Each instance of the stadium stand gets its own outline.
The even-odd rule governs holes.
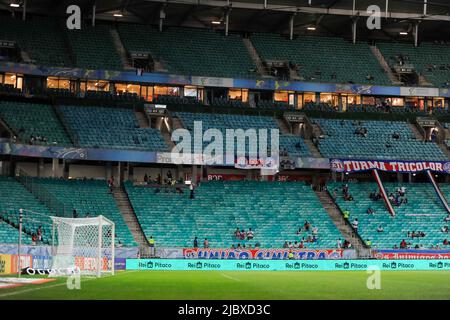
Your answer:
[[[194,131],[194,121],[202,121],[202,126],[203,132],[211,128],[219,129],[225,137],[226,129],[241,129],[245,130],[250,129],[279,129],[277,124],[274,118],[265,116],[236,115],[222,114],[194,113],[182,112],[177,112],[173,114],[181,119],[186,129],[190,131]],[[279,147],[280,151],[286,151],[291,155],[296,156],[301,155],[307,157],[311,156],[311,153],[304,141],[301,137],[297,136],[280,134],[280,145]],[[210,142],[204,142],[205,147]],[[270,132],[267,133],[270,140]],[[248,142],[245,147],[248,148]]]
[[[203,29],[168,27],[162,32],[151,26],[135,24],[122,24],[118,26],[119,33],[126,49],[130,52],[150,52],[153,58],[160,61],[167,68],[169,73],[188,75],[225,77],[254,77],[258,74],[251,72],[256,68],[239,35],[231,34],[227,37],[221,32]]]
[[[326,157],[332,157],[370,159],[420,160],[446,160],[447,158],[440,148],[435,143],[429,142],[417,141],[412,131],[406,122],[392,121],[375,121],[322,119],[316,118],[313,121],[321,126],[326,135],[320,141],[319,148],[322,154]],[[367,137],[354,133],[359,128],[367,128]],[[394,133],[398,133],[400,137],[399,139],[392,138]]]
[[[18,242],[18,229],[5,222],[1,220],[0,221],[0,235],[1,243],[11,243],[17,244]],[[30,244],[31,242],[31,237],[27,235],[24,232],[23,243],[24,244]]]
[[[140,128],[132,109],[93,107],[67,106],[59,106],[68,124],[77,137],[80,146],[89,147],[119,148],[137,150],[160,151],[164,151],[168,149],[161,134],[158,130],[151,128]]]
[[[406,184],[392,183],[384,183],[387,193],[395,193],[398,188],[402,186],[406,187],[406,197],[409,202],[394,207],[396,214],[393,218],[386,208],[383,199],[375,201],[369,198],[370,192],[378,192],[378,187],[376,183],[347,183],[349,187],[349,194],[353,196],[354,201],[345,201],[341,195],[342,183],[328,183],[328,190],[338,189],[336,202],[342,211],[349,210],[351,223],[356,217],[359,222],[358,232],[364,240],[371,239],[373,248],[392,249],[396,244],[397,248],[404,238],[413,249],[417,244],[427,249],[440,244],[447,236],[440,231],[445,224],[444,219],[447,214],[443,206],[439,201],[431,184],[425,183],[410,183]],[[417,232],[421,231],[425,233],[425,237],[408,237],[408,232]],[[450,195],[450,187],[442,185],[443,189]],[[369,208],[374,209],[374,214],[366,213]],[[383,228],[384,232],[378,232],[379,225]]]
[[[63,127],[57,118],[52,106],[43,104],[28,103],[18,102],[0,101],[0,118],[4,120],[13,131],[17,134],[20,141],[26,143],[49,145],[71,145],[70,139],[67,135]],[[36,139],[36,137],[40,137],[43,139]]]
[[[296,64],[299,70],[298,73],[306,81],[338,82],[345,83],[349,82],[365,84],[391,84],[388,78],[372,53],[368,44],[361,42],[353,44],[343,39],[333,37],[301,36],[291,41],[281,35],[262,33],[252,35],[251,40],[263,60],[287,61]],[[351,72],[349,72],[349,66],[351,66]],[[367,77],[372,76],[371,81]]]
[[[9,14],[0,14],[0,39],[4,40],[15,41],[21,51],[25,51],[31,59],[33,63],[46,66],[63,67],[72,66],[69,53],[65,45],[63,34],[59,31],[58,20],[50,18],[37,16],[29,16],[25,22],[20,18],[14,18]]]
[[[136,245],[132,235],[124,221],[122,216],[116,205],[112,195],[108,191],[108,187],[105,181],[93,180],[68,180],[48,178],[37,178],[32,180],[36,186],[45,190],[54,195],[56,199],[65,204],[70,210],[76,209],[78,216],[82,218],[87,216],[92,217],[102,215],[114,222],[116,227],[116,242],[126,246]]]
[[[67,36],[78,67],[87,69],[108,70],[122,70],[123,68],[120,57],[115,48],[110,32],[109,26],[103,25],[96,25],[95,27],[84,25],[80,30],[66,30]]]
[[[301,243],[303,237],[307,239],[308,235],[312,237],[312,233],[303,231],[300,235],[295,234],[306,220],[318,228],[317,242],[303,242],[306,248],[335,248],[336,240],[342,237],[322,206],[311,187],[300,183],[241,181],[209,181],[201,184],[195,191],[195,199],[189,199],[189,192],[179,193],[154,192],[158,189],[148,187],[134,186],[128,181],[125,185],[136,214],[147,237],[153,236],[159,246],[170,247],[191,247],[193,239],[197,236],[201,242],[204,238],[208,239],[211,247],[218,248],[226,248],[239,243],[254,246],[258,243],[265,248],[281,248],[285,241]],[[248,230],[250,227],[255,233],[254,239],[245,241],[235,240],[234,233],[237,228]]]
[[[32,233],[36,233],[39,226],[43,226],[43,239],[46,243],[51,237],[51,221],[49,217],[51,214],[48,208],[38,201],[23,185],[13,178],[0,176],[0,216],[2,220],[14,225],[18,226],[19,209],[23,209],[25,217],[23,221],[23,233],[26,243],[30,243]],[[7,239],[17,244],[17,228],[15,232],[10,228],[4,228],[9,231],[9,235]],[[27,219],[28,212],[30,214]]]
[[[448,87],[450,82],[450,65],[446,62],[450,60],[450,46],[447,44],[438,44],[426,42],[421,43],[417,48],[411,43],[380,42],[376,45],[381,51],[391,67],[398,65],[400,59],[403,60],[403,64],[412,64],[417,73],[424,75],[429,82],[439,87]]]

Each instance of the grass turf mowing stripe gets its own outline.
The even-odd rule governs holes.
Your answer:
[[[366,285],[368,273],[358,271],[344,271],[308,272],[288,271],[278,272],[250,271],[246,272],[234,271],[225,273],[228,277],[224,277],[223,272],[213,271],[139,271],[130,273],[120,272],[115,276],[81,281],[81,290],[68,290],[64,285],[49,287],[42,286],[40,290],[27,291],[8,296],[0,296],[0,299],[180,299],[184,300],[199,299],[215,300],[238,299],[446,299],[450,299],[450,271],[381,271],[381,290],[369,290]],[[16,287],[16,289],[5,289],[5,291],[24,290]],[[237,278],[239,282],[230,278]]]

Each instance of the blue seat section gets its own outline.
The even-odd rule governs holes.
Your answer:
[[[62,145],[64,146],[71,145],[70,139],[58,119],[51,105],[19,102],[1,101],[0,104],[0,118],[4,120],[18,135],[18,137],[22,142],[26,143],[30,142],[30,138],[39,136],[45,138],[46,142],[33,140],[32,144],[55,145]]]
[[[395,245],[399,246],[401,241],[404,239],[414,247],[421,244],[425,249],[439,244],[442,248],[442,241],[449,236],[441,232],[441,228],[449,223],[443,222],[446,216],[446,212],[442,204],[439,200],[431,184],[427,183],[411,183],[401,185],[397,183],[384,183],[386,189],[388,193],[394,192],[401,186],[406,186],[406,197],[409,203],[400,205],[399,207],[395,206],[396,216],[392,217],[386,208],[383,200],[374,201],[369,198],[370,193],[378,190],[377,183],[348,183],[349,187],[349,192],[355,200],[351,201],[345,201],[342,196],[342,183],[332,183],[328,184],[328,189],[331,193],[335,188],[339,189],[336,202],[342,211],[348,210],[350,213],[350,222],[357,218],[359,222],[358,232],[364,240],[370,239],[372,242],[372,247],[382,249],[391,249]],[[407,238],[407,232],[417,231],[425,232],[426,236],[422,238]],[[366,213],[369,207],[376,211],[373,215]],[[443,190],[450,196],[450,188],[446,185]],[[383,232],[376,231],[380,225],[384,228]]]
[[[279,129],[278,125],[275,119],[271,117],[263,116],[236,115],[224,114],[196,113],[178,112],[173,114],[181,119],[186,129],[193,132],[194,128],[194,121],[201,121],[203,132],[209,129],[217,129],[221,131],[225,140],[226,133],[226,129],[243,129],[241,130],[253,129],[257,130],[262,129],[267,129],[268,143],[268,150],[270,150],[270,129]],[[301,156],[306,157],[311,156],[311,152],[301,137],[292,135],[279,135],[279,150],[281,151],[286,150],[291,156]],[[204,142],[204,147],[210,143],[208,142]],[[248,148],[248,142],[245,147]]]
[[[75,208],[79,218],[84,218],[88,212],[90,217],[102,215],[111,220],[115,223],[116,239],[117,244],[119,240],[125,246],[129,246],[136,245],[135,241],[118,208],[112,195],[108,192],[109,190],[105,181],[95,180],[69,180],[46,178],[37,178],[32,181],[38,187],[44,189],[67,207],[70,213]]]
[[[143,52],[150,53],[154,60],[158,60],[171,73],[186,75],[205,76],[248,78],[257,76],[256,67],[240,35],[230,33],[229,36],[225,36],[223,31],[217,31],[206,29],[167,27],[161,32],[153,26],[138,24],[119,24],[118,29],[121,39],[126,49],[130,52]]]
[[[19,215],[19,209],[24,209],[23,230],[24,230],[23,235],[24,243],[31,243],[31,234],[37,232],[38,227],[42,225],[44,231],[43,236],[44,240],[51,240],[51,219],[47,217],[51,215],[51,214],[48,208],[38,201],[23,185],[13,178],[0,176],[0,215],[2,219],[14,224],[18,227]],[[17,243],[17,235],[18,231],[13,232],[14,227],[8,228],[2,228],[8,230],[10,235],[6,238],[0,238],[0,243],[7,242]]]
[[[406,122],[392,121],[367,121],[345,120],[321,119],[317,118],[312,121],[318,123],[322,128],[325,134],[324,138],[320,140],[319,148],[322,154],[326,157],[334,157],[363,159],[420,160],[447,160],[446,156],[436,143],[419,141],[415,138],[414,134],[409,126]],[[367,137],[363,137],[355,134],[355,130],[359,127],[365,127],[368,131]],[[400,135],[400,139],[394,139],[392,136],[395,131]]]
[[[257,33],[251,36],[251,40],[263,60],[285,61],[297,65],[300,78],[305,81],[334,82],[347,83],[351,81],[355,83],[389,85],[391,84],[386,74],[378,62],[367,43],[361,42],[354,44],[344,39],[336,37],[306,36],[300,36],[290,41],[287,37],[278,34],[262,33]],[[351,72],[349,72],[349,66],[351,66]]]
[[[136,150],[157,151],[166,151],[168,148],[160,132],[153,128],[140,128],[136,117],[131,109],[95,107],[59,106],[68,124],[76,134],[80,146],[87,147],[116,148]]]
[[[204,238],[208,238],[211,248],[229,248],[232,244],[243,243],[250,243],[253,247],[258,241],[263,248],[280,248],[285,241],[301,241],[302,237],[307,237],[308,233],[304,232],[298,236],[296,232],[307,220],[318,228],[318,243],[304,243],[307,248],[335,248],[336,240],[342,237],[330,218],[312,189],[302,183],[292,182],[221,181],[203,182],[195,191],[195,199],[189,199],[189,189],[182,194],[161,192],[156,193],[154,188],[134,186],[130,183],[126,183],[126,188],[139,221],[147,237],[153,236],[158,246],[171,247],[191,247],[195,236],[199,238],[200,245]],[[235,239],[233,235],[236,228],[245,229],[252,228],[255,235],[254,240],[240,241]]]
[[[10,243],[12,244],[16,244],[18,243],[19,233],[18,229],[5,222],[1,220],[0,221],[0,244]],[[23,244],[30,244],[31,242],[31,237],[23,233],[23,235],[24,235],[22,239]]]

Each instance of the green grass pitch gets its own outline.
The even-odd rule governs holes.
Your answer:
[[[66,285],[66,281],[63,277],[56,281],[39,285],[29,285],[8,289],[0,289],[0,300],[14,299],[178,299],[182,300],[199,299],[225,300],[230,299],[445,299],[450,300],[450,271],[381,271],[381,289],[368,290],[366,282],[369,275],[365,272],[356,271],[320,272],[279,271],[272,272],[254,271],[121,271],[114,276],[99,278],[81,278],[81,290],[69,290]]]

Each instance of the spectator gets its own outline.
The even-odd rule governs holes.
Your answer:
[[[249,228],[249,230],[247,232],[247,240],[252,240],[254,236],[254,234],[251,228]]]
[[[149,181],[147,173],[145,173],[144,177],[144,181],[147,185],[148,184],[148,180]]]
[[[288,248],[288,243],[286,240],[283,245],[283,248]]]
[[[444,219],[445,222],[450,222],[450,214],[448,214]]]
[[[194,199],[195,197],[195,189],[193,183],[191,183],[190,186],[190,199]]]
[[[337,241],[337,248],[340,249],[342,248],[342,243],[340,237]]]
[[[378,234],[379,233],[384,232],[384,227],[383,229],[382,225],[379,225],[377,229]]]
[[[405,240],[406,239],[403,239],[400,244],[400,249],[406,249],[407,248],[407,244]]]
[[[88,211],[85,216],[85,218],[89,218],[90,217],[90,213]]]
[[[294,258],[294,255],[292,251],[293,250],[290,250],[288,255],[288,259],[291,260],[295,259]]]
[[[245,230],[243,228],[240,233],[240,238],[238,239],[242,240],[245,240],[246,234]]]
[[[448,239],[444,239],[443,244],[444,245],[446,246],[450,244],[449,243]]]
[[[301,234],[302,230],[302,229],[300,226],[298,230],[296,233],[297,235]]]
[[[193,243],[193,247],[196,248],[198,248],[198,238],[197,235],[194,239]]]
[[[76,209],[74,207],[73,212],[72,216],[73,214],[73,218],[78,218],[78,214]]]
[[[352,223],[352,226],[356,233],[358,232],[358,229],[359,223],[357,218],[355,218]]]
[[[148,241],[150,250],[150,254],[152,257],[155,256],[155,241],[151,235]]]
[[[445,226],[441,228],[441,231],[444,233],[448,233],[449,231],[449,230],[448,226]]]
[[[315,226],[313,226],[312,230],[312,234],[315,235],[319,234],[318,233],[318,228]]]
[[[400,134],[396,132],[395,132],[392,134],[392,138],[396,140],[400,139]]]
[[[36,245],[36,243],[38,240],[38,238],[36,234],[34,232],[32,235],[32,245]]]
[[[350,216],[350,211],[349,213],[348,209],[347,209],[343,211],[343,215],[344,219],[348,220]]]
[[[365,243],[368,248],[370,248],[372,244],[371,240],[369,239],[367,239]]]
[[[209,242],[207,238],[206,237],[203,243],[203,245],[205,249],[209,248]]]
[[[237,239],[240,239],[240,232],[239,228],[237,228],[234,233],[234,237]]]
[[[367,214],[371,215],[374,214],[374,211],[370,206],[367,210]]]
[[[309,231],[310,229],[310,224],[306,219],[304,225],[305,231]]]

